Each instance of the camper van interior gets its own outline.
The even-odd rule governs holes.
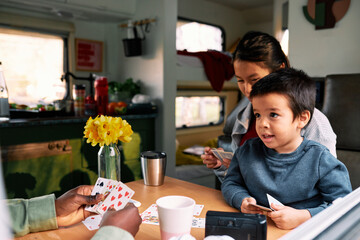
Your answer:
[[[0,5],[0,61],[8,92],[5,105],[9,104],[8,115],[1,101],[1,117],[8,117],[7,121],[0,121],[0,150],[8,198],[27,198],[53,193],[58,196],[70,189],[81,184],[94,184],[98,176],[98,146],[93,147],[84,138],[84,127],[89,117],[98,109],[94,97],[98,99],[105,96],[104,111],[120,117],[130,124],[134,133],[131,141],[119,143],[121,155],[121,179],[124,183],[143,179],[140,156],[143,151],[157,151],[166,153],[166,176],[220,190],[220,184],[212,169],[207,168],[200,157],[205,146],[218,147],[220,141],[231,141],[231,132],[237,113],[236,107],[245,98],[239,90],[232,64],[232,54],[238,42],[246,32],[253,30],[268,33],[279,41],[290,62],[292,67],[303,70],[316,81],[317,87],[316,105],[328,118],[337,136],[337,156],[348,168],[353,189],[360,187],[360,107],[360,49],[357,42],[360,37],[360,1],[254,0],[86,0],[1,0]],[[323,7],[321,11],[334,11],[342,9],[342,14],[336,15],[330,28],[324,20],[327,13],[314,13],[315,2]],[[107,92],[101,92],[99,78],[107,80]],[[326,7],[330,2],[335,6],[331,9]],[[77,105],[80,98],[86,105]]]

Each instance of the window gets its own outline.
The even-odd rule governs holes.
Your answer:
[[[223,122],[224,116],[224,99],[218,96],[177,96],[176,99],[176,128],[183,128],[204,126],[217,125]]]
[[[56,100],[63,99],[66,92],[66,85],[60,79],[64,71],[64,65],[67,61],[64,57],[66,42],[66,37],[56,34],[50,34],[6,28],[0,28],[0,60],[3,66],[4,74],[9,93],[9,102],[28,106],[29,107],[36,107],[37,104],[49,104]]]
[[[212,50],[223,51],[225,48],[225,36],[224,31],[221,27],[217,26],[181,18],[177,21],[176,38],[176,50],[186,50],[190,52],[203,51]]]
[[[282,40],[281,38],[280,44],[282,48],[282,49],[286,56],[288,56],[289,39],[289,31],[287,28],[283,33]]]

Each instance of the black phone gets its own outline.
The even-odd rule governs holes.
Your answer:
[[[211,211],[206,212],[205,233],[205,237],[212,235],[218,236],[221,235],[227,235],[237,240],[247,239],[266,240],[267,234],[267,221],[265,215],[255,214],[246,214],[239,212],[231,212]]]

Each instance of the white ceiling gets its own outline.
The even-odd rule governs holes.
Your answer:
[[[254,8],[261,7],[267,5],[272,5],[274,0],[208,0],[206,1],[213,2],[239,10],[246,10]]]

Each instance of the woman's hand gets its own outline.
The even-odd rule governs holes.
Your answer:
[[[67,226],[72,225],[81,221],[91,215],[91,212],[85,210],[85,206],[95,204],[99,202],[103,199],[103,194],[98,194],[94,196],[91,196],[91,193],[94,186],[92,185],[83,185],[70,190],[55,200],[55,205],[56,215],[58,226]]]
[[[286,230],[292,229],[298,226],[307,220],[311,218],[311,215],[309,211],[305,209],[295,209],[287,206],[283,206],[272,204],[271,203],[271,207],[276,211],[272,212],[270,212],[266,215],[269,217],[273,220],[276,226],[281,229],[288,229]]]
[[[142,222],[142,220],[139,214],[138,208],[135,207],[133,203],[128,203],[124,209],[117,211],[112,210],[114,209],[109,209],[104,215],[101,222],[100,227],[105,226],[113,226],[118,227],[129,232],[130,233],[135,237],[135,236],[139,229],[139,227]]]
[[[228,159],[224,158],[223,161],[222,165],[223,165],[227,168],[229,168],[231,161],[231,159]]]
[[[222,165],[221,161],[217,158],[215,156],[212,152],[211,148],[209,147],[205,147],[204,149],[204,153],[205,154],[201,155],[201,159],[202,159],[204,164],[209,168],[211,169],[220,167]],[[221,149],[220,147],[219,149]]]

